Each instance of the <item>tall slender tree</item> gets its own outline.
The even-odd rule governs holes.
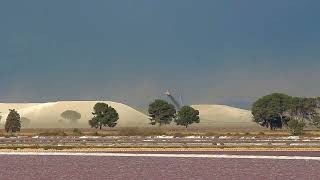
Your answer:
[[[20,116],[18,112],[14,109],[9,109],[10,111],[7,117],[5,125],[5,131],[8,132],[15,132],[20,131],[21,125]]]

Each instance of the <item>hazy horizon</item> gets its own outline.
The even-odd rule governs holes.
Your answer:
[[[252,101],[268,93],[279,92],[301,96],[320,96],[320,84],[316,82],[320,74],[320,50],[320,25],[316,22],[320,17],[320,1],[312,0],[301,1],[297,0],[272,0],[266,1],[244,0],[216,1],[174,0],[168,1],[144,0],[128,1],[130,0],[90,1],[73,0],[67,1],[33,0],[29,1],[0,1],[0,20],[2,24],[0,31],[0,81],[1,85],[0,102],[42,102],[64,100],[108,100],[120,102],[137,107],[144,106],[155,98],[164,98],[163,92],[169,89],[176,96],[182,95],[186,104],[223,104],[247,108]]]

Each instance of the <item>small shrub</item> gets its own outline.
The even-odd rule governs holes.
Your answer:
[[[77,136],[79,136],[83,135],[83,134],[81,130],[77,128],[74,128],[73,130],[73,134]]]
[[[248,132],[247,132],[243,135],[248,136],[252,135]]]
[[[291,119],[288,123],[288,127],[290,130],[292,135],[302,135],[304,127],[305,127],[305,123],[294,119]]]

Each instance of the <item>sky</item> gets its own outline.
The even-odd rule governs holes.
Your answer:
[[[113,100],[138,107],[146,105],[155,98],[164,98],[163,92],[168,89],[176,96],[183,96],[184,104],[225,104],[240,107],[249,107],[250,103],[267,93],[280,92],[296,96],[320,96],[320,49],[320,10],[320,1],[316,0],[167,0],[67,0],[27,0],[29,1],[17,0],[15,1],[0,1],[0,102],[42,102],[62,100]]]

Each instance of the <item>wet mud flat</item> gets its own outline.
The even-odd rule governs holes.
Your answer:
[[[173,158],[151,157],[99,157],[77,156],[36,156],[0,155],[0,179],[7,179],[5,180],[18,179],[26,180],[33,179],[37,180],[44,179],[50,180],[57,179],[91,179],[95,180],[104,179],[320,179],[320,174],[317,172],[320,167],[320,161],[310,160],[249,159],[226,159],[204,158]]]
[[[223,151],[224,150],[216,151],[194,151],[190,150],[192,151],[112,151],[112,153],[127,153],[146,154],[199,154],[228,155],[251,155],[270,156],[299,156],[316,157],[320,157],[320,151],[275,151],[271,150],[267,151],[227,151],[229,150]],[[108,152],[106,151],[99,151],[102,153]]]

